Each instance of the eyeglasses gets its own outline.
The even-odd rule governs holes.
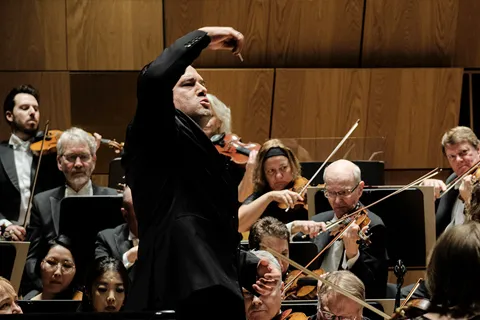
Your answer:
[[[359,181],[356,186],[351,189],[346,189],[338,192],[332,191],[328,191],[326,188],[324,191],[324,195],[326,198],[333,199],[337,197],[344,198],[348,197],[349,196],[356,190],[360,183]]]
[[[59,266],[60,266],[62,273],[67,274],[72,273],[75,269],[75,265],[73,262],[66,260],[62,262],[52,259],[44,259],[45,264],[44,265],[46,270],[50,272],[55,272]]]
[[[89,154],[65,154],[62,156],[66,159],[65,160],[72,163],[76,162],[77,158],[80,158],[81,163],[82,162],[86,162],[90,160],[91,159],[91,155]]]
[[[318,302],[318,306],[317,308],[320,318],[326,320],[356,320],[358,316],[350,317],[338,316],[331,312],[324,309],[320,303],[321,302]],[[361,319],[364,317],[360,317]]]
[[[326,320],[356,320],[357,317],[356,316],[352,317],[349,317],[337,316],[334,314],[330,312],[322,310],[319,310],[320,313],[322,318]]]

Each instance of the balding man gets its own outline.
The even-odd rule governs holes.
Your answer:
[[[359,231],[361,231],[358,225],[354,223],[344,234],[342,240],[337,241],[320,256],[322,269],[328,272],[340,270],[348,270],[355,274],[365,285],[367,298],[384,298],[386,289],[387,277],[386,229],[382,219],[368,210],[368,216],[370,220],[369,230],[371,243],[368,247],[360,243]],[[363,191],[364,183],[361,179],[361,172],[358,166],[347,160],[339,160],[334,162],[325,169],[324,173],[325,189],[324,194],[333,210],[317,214],[311,219],[318,222],[334,222],[345,215],[353,212],[362,206],[359,200]],[[313,240],[321,252],[333,238],[327,231],[326,233],[322,233]]]

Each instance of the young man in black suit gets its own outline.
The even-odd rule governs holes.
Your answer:
[[[39,157],[30,150],[30,146],[39,133],[40,112],[38,91],[32,85],[21,85],[9,91],[4,102],[4,116],[11,129],[10,140],[0,143],[0,224],[6,227],[5,231],[13,241],[24,241],[27,237],[25,228],[21,225],[25,222],[28,204],[33,185],[33,181]],[[45,154],[42,158],[34,194],[57,187],[66,183],[63,174],[56,168],[56,154]]]
[[[381,218],[368,210],[368,217],[371,221],[369,227],[371,235],[371,243],[368,247],[359,243],[359,227],[355,222],[344,234],[342,240],[337,241],[320,256],[321,262],[321,268],[328,272],[340,270],[348,270],[355,274],[365,285],[367,298],[384,298],[386,293],[386,287],[388,275],[388,270],[386,244],[386,228]],[[332,210],[313,215],[312,220],[319,222],[333,222],[354,211],[361,207],[360,199],[365,184],[361,179],[361,170],[353,163],[346,160],[338,160],[329,165],[324,172],[325,189],[324,193],[328,200]],[[334,237],[327,231],[314,238],[313,242],[317,245],[319,252],[323,250]],[[326,227],[325,223],[322,228]]]
[[[126,182],[131,188],[141,243],[135,268],[135,277],[125,309],[134,311],[175,309],[177,319],[192,319],[214,300],[224,310],[228,310],[231,319],[246,319],[241,287],[260,292],[271,290],[280,278],[280,274],[273,273],[267,262],[239,250],[237,187],[232,181],[226,168],[226,159],[219,154],[206,134],[202,130],[212,115],[204,80],[191,65],[205,48],[216,50],[222,49],[240,53],[244,43],[244,37],[240,32],[228,27],[205,27],[190,33],[177,40],[152,62],[144,67],[139,76],[137,84],[137,108],[134,120],[128,125],[122,162],[126,170]],[[150,140],[153,136],[162,140],[162,155],[156,158],[152,152]],[[216,319],[224,319],[224,313],[213,312],[208,315]]]

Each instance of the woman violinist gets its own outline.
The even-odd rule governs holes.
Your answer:
[[[287,147],[278,139],[272,139],[265,142],[260,149],[258,155],[256,164],[253,175],[254,187],[254,191],[243,203],[239,209],[239,231],[242,232],[248,231],[253,223],[263,216],[272,216],[285,223],[297,220],[308,220],[308,210],[303,206],[295,206],[297,203],[305,200],[300,194],[289,189],[293,187],[297,180],[302,179],[300,165],[298,160],[291,150]],[[295,209],[287,211],[279,207],[279,203]]]
[[[401,315],[397,315],[393,318],[410,318],[435,320],[446,319],[480,319],[480,292],[476,286],[480,281],[480,237],[480,224],[472,221],[448,229],[440,236],[433,250],[427,267],[426,278],[426,285],[430,295],[430,303],[419,304],[415,299],[402,311]],[[411,315],[420,313],[424,315],[415,317]],[[417,306],[422,305],[423,313]]]

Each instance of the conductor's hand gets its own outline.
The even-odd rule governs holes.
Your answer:
[[[440,196],[440,192],[441,192],[445,191],[447,187],[443,181],[436,179],[425,179],[421,184],[421,186],[434,186],[435,198],[436,199]]]
[[[236,54],[240,53],[244,45],[244,37],[242,33],[230,27],[203,27],[203,28],[198,29],[207,33],[211,40],[208,48],[212,50],[229,50]]]

